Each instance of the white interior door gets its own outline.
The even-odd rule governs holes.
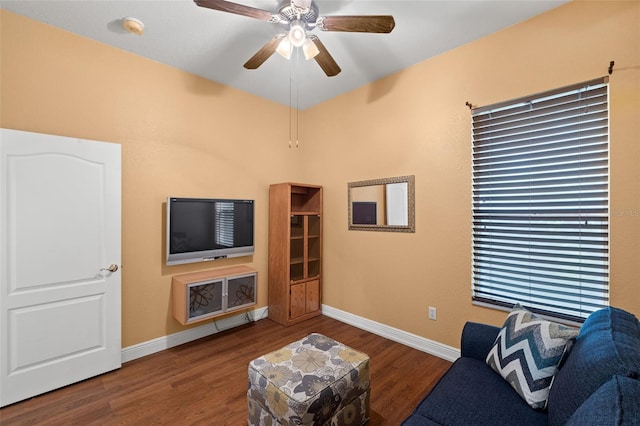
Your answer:
[[[121,362],[121,196],[121,170],[120,145],[4,129],[0,131],[0,407],[121,367]]]

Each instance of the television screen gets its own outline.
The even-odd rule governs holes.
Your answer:
[[[169,197],[167,201],[167,261],[168,265],[251,255],[254,250],[254,200],[186,198]]]

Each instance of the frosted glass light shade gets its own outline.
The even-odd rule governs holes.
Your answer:
[[[292,54],[293,48],[293,46],[290,41],[288,37],[284,37],[276,49],[276,52],[286,59],[290,59]]]
[[[319,54],[319,50],[315,44],[311,39],[307,39],[304,43],[302,47],[306,61],[313,58]]]
[[[292,45],[296,47],[299,47],[303,45],[306,39],[306,33],[301,21],[297,20],[292,22],[289,32],[288,37]]]

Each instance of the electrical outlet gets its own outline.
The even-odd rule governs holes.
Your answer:
[[[428,309],[428,313],[430,321],[431,320],[436,320],[437,316],[436,309],[436,307],[431,307],[431,305]]]

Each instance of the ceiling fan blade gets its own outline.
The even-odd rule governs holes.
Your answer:
[[[266,21],[272,21],[274,15],[272,12],[252,7],[223,0],[194,0],[197,5],[203,7],[236,14],[253,18]]]
[[[247,69],[256,69],[266,61],[276,50],[279,44],[285,36],[283,35],[277,35],[268,42],[253,55],[243,66]]]
[[[319,52],[314,58],[315,60],[323,70],[327,76],[331,77],[335,76],[341,72],[341,68],[337,64],[333,58],[318,37],[314,36],[308,36],[309,39],[315,44],[319,51]]]
[[[393,16],[387,15],[372,15],[370,16],[323,16],[317,19],[317,25],[321,30],[326,31],[358,32],[377,33],[390,33],[396,25]]]

